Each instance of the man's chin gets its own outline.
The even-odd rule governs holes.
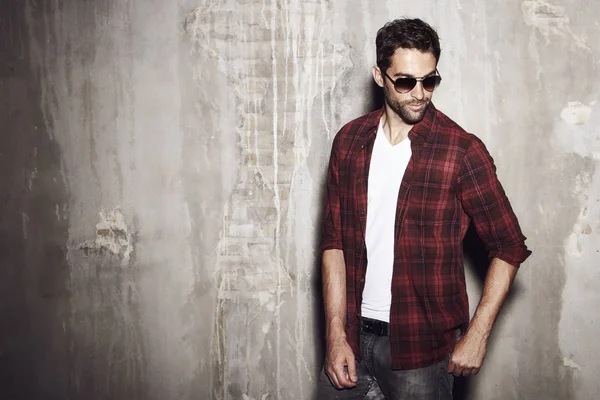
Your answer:
[[[397,114],[399,118],[403,120],[407,125],[413,125],[420,122],[424,117],[431,102],[427,102],[422,109],[418,110],[419,111],[412,110],[408,104],[394,103],[396,102],[386,101],[387,105]]]
[[[401,113],[399,115],[403,120],[406,123],[412,125],[416,124],[422,121],[425,115],[426,109],[427,111],[427,106],[425,106],[425,108],[421,111],[417,113],[410,111]]]

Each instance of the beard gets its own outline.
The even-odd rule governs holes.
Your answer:
[[[419,122],[423,119],[430,104],[430,99],[423,99],[422,101],[414,100],[408,100],[400,102],[391,96],[387,87],[385,84],[383,88],[384,90],[385,102],[406,124],[413,125]],[[421,111],[414,111],[408,107],[411,105],[420,105],[425,104]]]

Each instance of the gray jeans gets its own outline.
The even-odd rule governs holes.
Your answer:
[[[361,361],[356,363],[357,376],[358,380],[356,388],[338,390],[331,383],[323,369],[320,375],[318,386],[317,400],[331,400],[335,399],[360,400],[452,400],[453,375],[449,374],[446,369],[449,357],[431,366],[410,370],[391,370],[391,350],[388,336],[378,336],[366,333],[361,333],[360,345]]]

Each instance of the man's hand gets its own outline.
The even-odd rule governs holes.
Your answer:
[[[344,337],[340,337],[327,343],[327,352],[325,360],[325,371],[332,383],[337,389],[350,388],[356,386],[357,379],[355,357],[351,348]]]
[[[458,377],[463,376],[470,376],[475,375],[479,372],[486,354],[487,344],[487,339],[482,335],[472,330],[467,330],[466,334],[459,338],[451,355],[447,368],[448,372]]]

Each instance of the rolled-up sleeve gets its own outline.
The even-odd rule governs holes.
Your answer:
[[[321,255],[325,250],[334,249],[343,249],[340,197],[339,176],[339,154],[338,150],[339,138],[339,133],[333,142],[329,163],[327,175],[327,181],[324,206],[324,215],[320,247]]]
[[[490,259],[498,258],[516,267],[528,258],[531,253],[525,245],[526,238],[522,233],[516,216],[497,177],[493,159],[482,142],[477,137],[473,136],[473,141],[467,150],[463,160],[458,181],[458,196],[467,215],[471,218],[479,236],[484,243]]]

